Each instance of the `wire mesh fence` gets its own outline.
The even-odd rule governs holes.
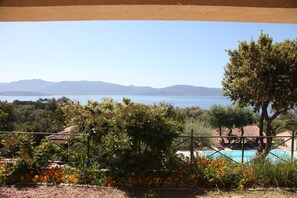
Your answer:
[[[13,158],[20,157],[29,160],[35,156],[32,155],[45,154],[41,152],[46,152],[47,160],[50,162],[58,164],[66,164],[70,166],[88,166],[94,162],[100,161],[100,155],[95,154],[102,152],[103,148],[99,145],[95,146],[91,144],[91,140],[89,134],[54,133],[34,132],[12,131],[0,131],[0,159],[8,161]],[[255,136],[193,136],[193,129],[190,136],[180,136],[175,140],[174,145],[173,153],[176,157],[180,157],[191,163],[195,157],[208,157],[215,158],[220,156],[238,163],[251,163],[260,153],[260,139],[263,138],[265,144],[265,139],[269,137],[273,139],[273,144],[266,154],[270,158],[274,160],[278,159],[284,161],[297,159],[296,148],[296,142],[294,130],[292,130],[292,136],[271,136],[267,137]],[[57,150],[55,146],[51,147],[45,142],[49,142],[53,143],[59,147]],[[79,155],[79,153],[84,153],[84,155]]]
[[[177,153],[185,156],[190,162],[196,157],[210,157],[215,158],[220,156],[228,159],[233,161],[237,163],[249,163],[258,158],[255,157],[263,155],[268,156],[269,159],[274,160],[280,160],[284,161],[297,159],[296,145],[297,141],[295,135],[294,130],[292,130],[292,136],[194,136],[192,131],[190,136],[181,136],[177,139],[176,144]],[[264,143],[264,147],[266,144],[266,138],[272,138],[273,140],[271,147],[263,152],[261,147],[260,140],[262,139]]]

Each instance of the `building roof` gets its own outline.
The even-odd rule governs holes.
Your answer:
[[[71,126],[64,129],[64,130],[52,135],[47,136],[46,138],[51,141],[57,143],[63,144],[67,143],[67,141],[70,137],[70,132],[76,129],[78,127],[76,126]]]
[[[292,136],[292,131],[286,130],[288,131],[284,131],[276,135],[277,136]]]

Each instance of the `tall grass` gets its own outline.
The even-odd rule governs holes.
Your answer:
[[[286,187],[296,187],[297,185],[297,160],[292,161],[288,160],[287,162],[281,161],[277,161],[277,162],[269,160],[270,159],[266,159],[259,162],[253,164],[254,173],[257,180],[257,185],[260,186],[267,187],[265,186]]]
[[[202,120],[190,119],[186,120],[186,121],[184,129],[184,133],[182,135],[190,136],[191,135],[191,131],[193,130],[193,134],[195,137],[194,143],[194,147],[197,149],[203,149],[201,148],[207,146],[209,147],[214,144],[213,139],[211,138],[199,138],[199,136],[205,136],[203,137],[211,136],[211,133],[212,129],[208,123]],[[183,144],[182,147],[184,147],[188,148],[190,147],[185,145],[187,144]],[[189,144],[189,140],[187,143]]]
[[[212,127],[210,126],[208,122],[202,120],[188,119],[185,124],[184,131],[186,135],[190,135],[191,131],[192,129],[194,133],[194,136],[211,136]]]

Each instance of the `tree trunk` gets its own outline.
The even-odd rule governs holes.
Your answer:
[[[264,115],[265,116],[266,126],[267,124],[266,129],[266,136],[270,136],[272,135],[271,133],[272,129],[271,125],[274,119],[283,112],[286,112],[287,110],[288,109],[284,109],[280,111],[275,112],[275,114],[269,118],[267,111],[267,108]],[[267,141],[265,151],[267,152],[271,149],[272,145],[272,137],[267,137]]]
[[[270,150],[272,146],[272,137],[268,137],[271,136],[271,120],[267,120],[266,125],[267,125],[266,128],[266,136],[268,136],[267,139],[266,148],[265,146],[265,151],[268,153]]]
[[[232,128],[227,128],[229,129],[228,138],[228,144],[230,144],[232,139],[232,137],[230,137],[232,133]]]
[[[222,144],[224,147],[225,143],[224,138],[222,138],[222,129],[223,128],[219,127],[219,135],[221,138]]]
[[[244,131],[243,126],[240,127],[241,133],[241,137],[243,137],[244,133]],[[242,138],[240,138],[240,143],[242,143]]]
[[[139,150],[138,155],[140,158],[141,154],[141,142],[139,138],[138,145],[138,152]]]
[[[259,133],[260,139],[259,137],[260,143],[260,151],[262,152],[264,149],[263,133],[264,123],[264,114],[262,109],[259,125]]]

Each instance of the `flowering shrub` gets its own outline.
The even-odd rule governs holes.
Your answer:
[[[181,163],[168,169],[163,169],[160,171],[128,172],[123,175],[118,176],[108,171],[104,172],[92,168],[84,170],[82,169],[58,167],[41,169],[35,168],[25,169],[21,164],[15,163],[4,163],[0,162],[0,182],[3,183],[52,183],[56,184],[61,183],[70,183],[74,184],[81,183],[97,185],[101,185],[109,187],[122,187],[126,188],[139,187],[152,188],[156,187],[161,188],[197,188],[206,187],[211,188],[215,187],[224,188],[234,188],[243,189],[247,187],[258,186],[296,186],[296,173],[297,161],[293,162],[273,164],[266,162],[254,164],[238,164],[223,158],[209,159],[211,158],[198,158],[190,164],[186,163]]]
[[[15,171],[16,167],[14,163],[12,162],[5,163],[1,162],[0,163],[0,181],[1,183],[5,183],[7,181],[11,180],[13,176],[13,172]]]
[[[25,167],[21,164],[8,163],[4,163],[0,162],[0,183],[50,183],[54,184],[65,183],[70,183],[74,184],[79,183],[83,183],[97,185],[106,185],[106,181],[101,171],[91,170],[87,170],[81,171],[80,169],[72,168],[59,167],[47,168],[31,168]]]
[[[256,182],[256,179],[254,175],[253,167],[250,165],[238,164],[228,160],[222,158],[218,158],[214,160],[207,158],[203,158],[196,161],[198,171],[203,174],[204,184],[208,186],[215,186],[227,188],[233,188],[238,187],[242,189],[247,185],[249,186]]]
[[[202,158],[195,161],[191,164],[180,164],[176,169],[164,170],[157,172],[144,172],[138,173],[132,172],[120,177],[107,173],[105,176],[101,171],[88,170],[82,173],[80,169],[58,167],[45,169],[29,169],[21,174],[13,174],[14,171],[17,170],[16,165],[12,163],[0,163],[0,174],[1,182],[9,183],[10,181],[18,182],[51,183],[84,183],[100,185],[125,187],[161,187],[170,188],[174,187],[181,188],[210,187],[219,186],[217,187],[231,188],[238,187],[243,188],[247,185],[251,185],[256,181],[254,175],[252,167],[251,165],[236,164],[229,161],[218,158],[214,160],[207,158]],[[14,175],[19,175],[19,178],[10,178]]]
[[[57,168],[52,168],[50,169],[43,169],[39,170],[37,169],[33,169],[29,170],[26,174],[21,176],[20,179],[21,182],[31,182],[40,183],[38,182],[45,183],[78,183],[78,179],[79,179],[78,173],[79,171],[75,169]]]
[[[15,194],[12,193],[12,194],[5,192],[1,192],[0,194],[0,198],[15,198]]]
[[[128,174],[125,176],[120,178],[106,177],[107,185],[108,187],[112,186],[129,187],[145,187],[186,188],[209,187],[238,188],[242,189],[248,186],[252,186],[256,182],[256,178],[254,176],[254,172],[252,166],[249,165],[237,164],[230,161],[219,158],[213,160],[209,158],[202,158],[197,160],[190,165],[185,164],[180,166],[175,170],[164,170],[160,172],[156,173],[141,173],[137,174],[133,172]]]

